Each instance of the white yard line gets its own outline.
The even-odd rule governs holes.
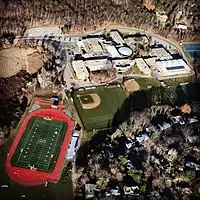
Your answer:
[[[58,141],[58,139],[60,136],[60,132],[63,126],[63,123],[62,126],[60,126],[58,134],[56,138],[56,143],[55,141],[54,145],[53,149],[52,147],[53,151],[51,150],[52,151],[51,154],[54,152],[55,152],[55,148]],[[49,159],[48,165],[46,165],[47,167],[46,166],[47,169],[46,170],[49,168],[50,162],[53,157]]]
[[[39,163],[43,163],[40,161],[41,158],[40,159],[41,155],[44,155],[42,154],[44,152],[44,149],[49,148],[45,146],[42,149],[38,158],[38,162],[37,163],[39,162]],[[46,141],[48,141],[48,138],[49,138],[49,131],[48,130],[47,137],[46,137]],[[52,124],[50,124],[50,126],[49,126],[49,130],[51,130]],[[42,160],[44,161],[43,159]],[[38,165],[40,165],[38,164]],[[40,161],[40,162],[39,161]]]
[[[46,147],[47,146],[44,146],[41,151],[38,157],[37,162],[37,166],[39,166],[41,162],[40,159],[41,155],[44,155],[42,154],[44,150]],[[52,125],[51,123],[49,127],[48,125],[49,130],[51,130]],[[49,131],[47,132],[49,133]],[[47,138],[46,140],[48,140]],[[49,135],[50,134],[48,134],[48,135]],[[42,158],[42,160],[43,160],[43,159]]]
[[[46,147],[47,146],[44,146],[41,151],[39,156],[37,160],[37,164],[39,167],[40,163],[42,163],[40,160],[40,158],[42,154],[42,153]],[[51,130],[52,125],[51,123],[49,127],[48,125],[49,130]],[[41,121],[41,123],[46,124],[46,122]],[[45,139],[48,140],[49,135],[48,133],[47,135],[48,137]],[[49,131],[47,132],[49,133]],[[43,160],[43,159],[42,158],[42,160]]]
[[[30,130],[27,138],[25,144],[24,144],[22,149],[23,149],[22,153],[21,151],[16,163],[18,163],[21,157],[24,152],[24,150],[26,146],[26,145],[29,140],[30,135],[32,135],[31,132],[32,134],[32,130],[33,128],[37,119],[34,121],[32,128],[31,129],[31,130]],[[25,130],[26,130],[26,129],[25,128]]]
[[[35,144],[33,149],[32,152],[36,151],[35,150],[38,146],[38,144]],[[42,124],[40,123],[46,124],[42,121],[38,121],[40,122],[37,124]],[[33,154],[30,156],[29,162],[32,158],[33,156]]]

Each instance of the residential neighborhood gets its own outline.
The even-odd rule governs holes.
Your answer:
[[[196,184],[193,180],[198,178],[197,172],[200,168],[199,160],[193,155],[198,155],[199,149],[198,145],[199,117],[198,106],[193,105],[198,99],[198,87],[193,80],[195,76],[195,72],[189,60],[183,52],[183,48],[163,38],[158,37],[141,30],[113,28],[100,30],[82,35],[66,35],[59,31],[60,28],[50,28],[46,30],[34,28],[16,39],[12,46],[16,51],[20,48],[31,48],[41,53],[39,58],[44,63],[44,67],[39,68],[37,72],[31,74],[21,75],[24,81],[19,87],[17,107],[23,107],[24,111],[17,112],[15,121],[12,125],[13,138],[17,137],[16,132],[24,121],[23,115],[38,113],[43,109],[50,109],[42,119],[56,128],[55,135],[60,135],[51,115],[55,112],[55,117],[64,114],[63,119],[69,119],[74,126],[67,138],[68,144],[63,146],[56,143],[61,150],[59,155],[63,158],[63,163],[59,162],[59,166],[60,174],[49,171],[49,175],[40,172],[45,166],[37,161],[34,165],[31,160],[26,173],[37,174],[27,181],[35,182],[34,178],[38,176],[38,180],[49,192],[51,187],[59,188],[65,186],[70,192],[66,194],[70,199],[73,192],[79,198],[93,199],[138,198],[146,195],[155,198],[174,193],[178,198],[192,194],[192,188]],[[10,178],[19,183],[28,177],[18,176],[23,168],[9,173],[14,165],[7,163],[6,168]],[[7,127],[1,131],[1,142],[7,145],[7,135],[9,131]],[[44,150],[47,138],[42,138],[36,145],[43,145]],[[51,152],[50,158],[56,163],[56,153]],[[6,177],[2,188],[10,188]],[[29,192],[23,194],[19,197],[30,196]],[[51,161],[45,168],[50,168]],[[36,159],[36,155],[29,158]],[[9,158],[9,152],[5,155]],[[17,122],[21,118],[21,123]],[[23,153],[23,149],[19,152]]]

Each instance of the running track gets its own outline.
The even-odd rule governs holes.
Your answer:
[[[10,149],[10,151],[7,156],[5,165],[7,173],[11,179],[20,184],[25,185],[38,185],[43,184],[46,182],[52,182],[56,183],[60,178],[65,157],[74,127],[74,122],[70,119],[71,118],[62,112],[63,111],[52,109],[40,109],[35,111],[34,111],[27,115],[23,122],[19,131]],[[51,173],[44,172],[20,167],[12,166],[11,163],[11,159],[23,134],[29,121],[33,116],[46,117],[65,122],[68,124],[68,128],[66,132],[60,152],[55,167]]]

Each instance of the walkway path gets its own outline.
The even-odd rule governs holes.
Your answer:
[[[43,37],[44,36],[38,37],[39,36],[35,37],[26,36],[20,37],[26,40],[38,39],[41,40],[55,40],[61,43],[58,50],[65,50],[66,55],[63,61],[62,60],[63,65],[66,65],[65,70],[64,71],[64,75],[66,83],[66,89],[70,89],[72,86],[71,82],[72,84],[73,82],[76,86],[75,87],[81,87],[91,86],[91,83],[86,83],[82,81],[76,80],[75,80],[73,75],[71,71],[69,66],[67,66],[68,62],[69,63],[72,56],[69,53],[66,49],[66,41],[69,41],[71,37],[72,38],[75,38],[83,36],[83,34],[79,34],[81,35],[73,35],[57,36],[51,37],[51,39]],[[184,52],[182,48],[178,42],[170,41],[170,40],[159,35],[158,35],[146,30],[142,30],[137,28],[132,27],[112,26],[108,28],[106,26],[106,30],[115,29],[128,32],[134,31],[135,32],[140,32],[151,36],[155,38],[161,43],[164,41],[166,43],[170,44],[170,46],[175,47],[182,56],[183,58],[187,63],[190,67],[192,70],[193,68],[190,64],[187,57]],[[136,74],[130,74],[128,75],[123,75],[124,76],[135,76],[147,78],[155,78],[152,76]],[[91,32],[91,34],[98,32],[102,32],[105,31],[105,27],[104,30],[102,27],[102,29]],[[115,79],[110,82],[112,82],[122,77],[122,75],[117,75],[116,79]]]
[[[132,32],[130,31],[138,31],[136,32],[146,33],[146,34],[164,41],[175,47],[182,56],[183,58],[191,68],[193,68],[190,64],[187,57],[186,57],[185,53],[182,48],[179,42],[175,42],[161,36],[153,33],[149,31],[143,30],[137,28],[129,27],[122,27],[120,26],[114,27],[115,26],[108,28],[110,29],[115,29],[128,31]]]

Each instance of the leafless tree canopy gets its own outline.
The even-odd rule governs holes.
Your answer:
[[[88,30],[90,28],[94,29],[103,26],[111,24],[124,24],[142,28],[159,30],[165,35],[170,33],[172,28],[177,22],[185,21],[191,28],[187,31],[186,35],[198,35],[199,23],[199,17],[198,12],[200,4],[198,0],[183,0],[185,1],[177,0],[163,0],[165,1],[154,0],[151,4],[155,5],[156,9],[161,12],[165,12],[168,16],[168,20],[164,29],[159,25],[155,26],[156,20],[156,11],[149,11],[144,5],[145,0],[110,0],[108,1],[102,0],[35,0],[31,1],[27,0],[0,0],[0,26],[1,28],[0,33],[11,32],[16,34],[20,34],[29,27],[32,27],[44,25],[65,25],[65,28],[70,31]]]

